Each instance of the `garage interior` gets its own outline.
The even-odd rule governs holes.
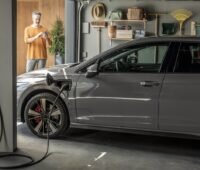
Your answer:
[[[44,25],[49,26],[58,15],[65,22],[66,46],[65,62],[84,61],[110,48],[127,41],[123,40],[109,39],[107,27],[99,29],[92,27],[91,23],[94,19],[91,14],[92,9],[96,3],[100,2],[105,4],[107,13],[116,9],[126,10],[131,6],[141,7],[153,14],[160,13],[159,18],[158,35],[163,36],[162,23],[177,23],[177,29],[175,35],[179,34],[177,21],[170,15],[172,11],[183,8],[192,11],[193,16],[184,23],[183,36],[193,34],[192,29],[192,22],[198,22],[200,14],[199,9],[199,1],[163,0],[159,0],[152,2],[145,0],[123,0],[122,4],[120,0],[114,0],[92,1],[84,6],[81,15],[81,19],[80,39],[78,38],[78,9],[81,3],[71,0],[20,0],[16,1],[8,0],[4,0],[0,2],[0,18],[3,23],[0,29],[1,32],[5,32],[5,34],[0,34],[0,49],[1,53],[0,72],[0,78],[4,81],[0,81],[0,101],[7,137],[7,141],[4,140],[0,141],[0,153],[17,151],[19,153],[31,155],[35,160],[39,159],[46,151],[46,139],[41,139],[35,136],[27,129],[25,124],[19,124],[16,127],[16,101],[14,96],[16,96],[16,90],[15,86],[16,80],[16,75],[23,73],[25,70],[25,62],[24,45],[21,36],[23,36],[23,28],[28,22],[27,18],[23,20],[23,14],[29,15],[33,9],[37,8],[44,13]],[[181,170],[189,169],[196,170],[200,169],[200,146],[198,140],[190,139],[182,139],[139,135],[133,134],[120,133],[86,130],[72,129],[59,138],[50,141],[50,155],[43,161],[39,164],[22,169],[42,169],[46,168],[51,169],[100,169],[123,169],[127,170],[132,169],[143,170],[141,169],[156,170],[164,169]],[[153,15],[146,24],[146,29],[147,35],[155,35],[155,29],[156,19]],[[0,159],[0,166],[23,163],[26,159],[19,158],[15,158]],[[48,67],[55,63],[53,55],[48,62]],[[16,9],[17,16],[13,18],[13,14]],[[143,29],[143,25],[139,24],[139,29]],[[4,72],[8,73],[6,77]],[[17,8],[20,12],[18,14]],[[17,25],[18,22],[22,24]]]
[[[198,8],[199,4],[199,1],[183,1],[169,0],[171,1],[165,0],[160,0],[152,2],[153,1],[137,0],[133,1],[129,0],[124,0],[122,4],[118,0],[104,1],[100,1],[105,4],[106,8],[107,14],[106,20],[108,25],[112,25],[112,16],[110,17],[110,13],[117,11],[123,11],[123,17],[121,18],[125,18],[129,7],[140,7],[147,11],[147,15],[150,14],[146,18],[146,36],[167,36],[163,29],[163,24],[177,24],[176,30],[174,34],[171,34],[171,36],[175,35],[179,35],[179,25],[177,21],[172,17],[171,13],[178,9],[186,9],[192,12],[192,16],[184,23],[182,36],[194,35],[191,26],[193,22],[198,23],[199,19],[199,12]],[[87,59],[100,53],[110,48],[120,44],[128,41],[127,38],[119,38],[115,37],[111,41],[108,35],[108,27],[101,28],[100,38],[98,38],[98,29],[92,26],[91,21],[96,21],[92,16],[91,12],[93,7],[98,2],[92,1],[82,12],[82,23],[81,46],[81,60]],[[122,26],[132,26],[133,29],[144,30],[144,26],[143,23],[133,22],[126,22],[122,23],[119,21],[113,23],[113,25]],[[89,42],[94,41],[92,48]],[[159,17],[156,21],[156,14]],[[91,29],[86,29],[89,27]],[[98,44],[100,40],[100,45]],[[96,18],[99,19],[101,20],[101,18]]]

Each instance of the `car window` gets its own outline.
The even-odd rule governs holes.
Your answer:
[[[160,45],[156,45],[146,46],[135,48],[131,48],[120,50],[111,56],[108,57],[103,59],[103,60],[100,64],[100,72],[159,72],[162,63],[166,53],[168,49],[168,44],[162,44]]]
[[[182,45],[179,51],[175,64],[173,72],[182,73],[200,73],[200,44],[182,44]]]

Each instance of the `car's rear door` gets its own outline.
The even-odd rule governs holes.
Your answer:
[[[88,124],[108,126],[132,128],[151,129],[157,129],[158,111],[158,99],[163,79],[164,79],[164,74],[160,72],[161,65],[168,51],[169,43],[161,43],[159,44],[154,44],[142,45],[135,47],[130,47],[126,49],[122,49],[112,53],[112,55],[106,56],[101,60],[100,67],[100,74],[92,78],[86,78],[85,73],[82,73],[77,83],[76,96],[77,120],[78,122]]]
[[[165,77],[160,98],[160,103],[159,126],[161,130],[176,132],[187,133],[200,133],[200,90],[200,43],[180,43],[179,50],[178,54],[167,73]]]

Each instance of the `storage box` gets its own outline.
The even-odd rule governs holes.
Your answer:
[[[131,30],[116,30],[116,38],[123,38],[121,39],[125,38],[123,39],[129,39],[133,38],[133,31]]]
[[[143,8],[133,7],[132,8],[128,8],[128,11],[127,16],[128,20],[143,20],[144,16],[144,9]]]

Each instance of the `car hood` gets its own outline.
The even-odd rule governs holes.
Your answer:
[[[67,64],[52,66],[53,67],[37,70],[22,74],[18,76],[17,77],[17,86],[19,86],[25,84],[34,84],[40,82],[44,82],[46,80],[46,76],[48,72],[49,73],[53,76],[60,77],[64,78],[63,77],[65,74],[65,69],[72,67],[72,66],[76,64],[73,63],[69,63],[71,64]]]

